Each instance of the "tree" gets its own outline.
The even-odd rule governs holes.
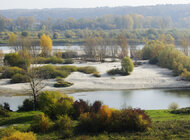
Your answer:
[[[122,34],[118,36],[118,45],[120,46],[121,50],[121,58],[128,57],[128,42],[126,38],[123,34]]]
[[[185,36],[181,41],[180,43],[182,47],[182,51],[187,57],[188,55],[188,48],[189,42],[187,38]]]
[[[29,35],[29,33],[25,31],[24,31],[20,34],[24,37],[28,37]]]
[[[42,54],[41,52],[42,56],[48,57],[46,56],[49,56],[51,54],[52,48],[52,41],[50,37],[44,34],[43,34],[40,39],[40,45],[42,50]]]
[[[10,33],[12,34],[9,34],[9,44],[10,46],[14,46],[16,42],[17,38],[17,37],[14,33]]]
[[[33,68],[29,68],[26,73],[27,77],[28,75],[29,85],[33,99],[34,103],[34,110],[36,110],[38,106],[38,96],[41,90],[44,89],[47,84],[46,80],[49,74],[47,73],[40,73],[40,69],[39,68],[35,68],[35,67]]]
[[[59,33],[58,32],[54,32],[53,37],[54,39],[58,39],[59,37]]]
[[[122,72],[128,75],[133,71],[134,65],[132,61],[129,57],[124,57],[121,62],[121,68],[122,66],[121,70]]]

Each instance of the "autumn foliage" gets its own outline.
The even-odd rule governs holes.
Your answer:
[[[52,42],[51,38],[47,35],[43,34],[40,38],[40,46],[42,50],[41,55],[45,57],[49,56],[51,54],[52,48]]]
[[[89,112],[82,114],[81,115],[79,119],[79,130],[86,132],[103,132],[105,131],[110,132],[114,132],[133,131],[144,131],[148,130],[151,126],[151,121],[148,115],[143,111],[139,109],[131,109],[117,110],[113,110],[109,108],[110,107],[103,105],[97,113],[93,112]]]

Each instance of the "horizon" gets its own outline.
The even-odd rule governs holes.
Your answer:
[[[0,6],[0,10],[14,10],[25,9],[30,10],[35,9],[39,10],[46,9],[63,9],[61,8],[70,9],[88,8],[92,8],[113,7],[121,7],[125,6],[134,7],[148,6],[167,5],[186,4],[190,4],[190,1],[185,0],[181,0],[180,2],[177,0],[169,0],[166,2],[163,0],[157,0],[151,1],[153,0],[148,0],[145,2],[143,2],[139,0],[130,0],[126,2],[125,0],[117,0],[119,1],[111,0],[103,0],[103,3],[102,0],[91,0],[91,2],[90,2],[87,0],[81,0],[80,3],[75,0],[65,1],[57,0],[51,1],[49,0],[44,3],[46,1],[42,0],[40,2],[37,0],[30,1],[20,0],[10,1],[12,0],[0,0],[1,4]],[[60,6],[60,5],[64,5],[65,6]],[[11,5],[9,4],[12,3]]]

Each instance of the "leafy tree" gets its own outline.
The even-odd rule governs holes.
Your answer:
[[[13,33],[10,33],[9,38],[9,45],[12,46],[16,43],[17,36]]]
[[[40,45],[42,49],[42,54],[41,52],[42,56],[46,56],[46,57],[50,55],[52,50],[52,41],[50,37],[44,34],[43,34],[40,39]]]
[[[20,34],[24,37],[28,37],[29,35],[30,34],[26,31],[24,31]]]
[[[131,73],[133,71],[134,65],[132,61],[129,57],[124,57],[121,62],[121,68],[122,66],[121,70],[122,72],[127,74],[127,75]]]

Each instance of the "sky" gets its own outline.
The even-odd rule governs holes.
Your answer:
[[[190,3],[190,0],[0,0],[0,10],[7,9],[34,9],[53,8],[83,8],[100,7],[109,6],[107,7],[126,6],[140,6],[147,5],[166,4],[186,4]]]

